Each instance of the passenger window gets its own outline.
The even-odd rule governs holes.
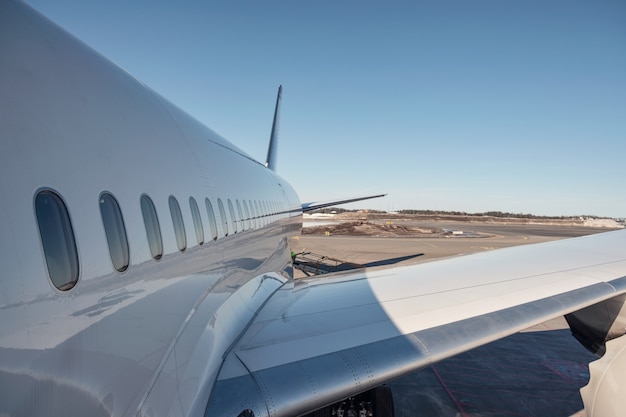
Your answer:
[[[196,200],[192,197],[190,197],[189,202],[193,220],[195,232],[198,244],[201,245],[204,243],[204,234],[202,222],[200,214]]]
[[[242,200],[243,204],[243,206],[246,218],[247,218],[247,223],[249,224],[249,228],[254,228],[254,222],[250,215],[250,209],[249,211],[248,205],[245,200]]]
[[[253,200],[248,200],[248,206],[250,210],[250,214],[252,219],[256,219],[256,214],[254,206]]]
[[[209,199],[207,198],[206,197],[205,202],[207,213],[209,220],[212,239],[215,240],[217,239],[217,229],[215,215],[212,205]]]
[[[227,203],[229,211],[229,213],[234,224],[233,229],[234,227],[234,233],[237,233],[239,230],[239,223],[236,217],[235,216],[233,205],[230,199],[227,199]]]
[[[73,230],[67,209],[61,198],[54,192],[47,190],[37,193],[35,200],[35,208],[39,231],[49,276],[54,286],[61,291],[66,291],[74,287],[78,281],[79,269],[78,254]]]
[[[241,205],[238,199],[234,202],[236,202],[237,211],[239,215],[240,225],[241,230],[245,230],[248,228],[244,219],[243,213],[242,210]]]
[[[129,265],[129,249],[126,231],[121,211],[118,203],[111,193],[103,193],[100,197],[100,210],[108,245],[110,257],[114,268],[119,272],[125,271]]]
[[[229,232],[228,225],[228,223],[225,211],[222,201],[218,198],[217,203],[218,201],[218,208],[220,215],[220,216],[222,223],[222,227],[224,235],[224,236],[228,236]]]
[[[263,227],[264,225],[262,217],[262,213],[259,207],[259,204],[257,200],[254,201],[254,202],[257,220],[259,227]]]
[[[250,211],[250,215],[252,220],[252,227],[254,228],[258,228],[258,223],[255,210],[254,209],[253,201],[252,200],[248,200],[248,206]]]
[[[173,224],[178,248],[182,253],[186,248],[186,235],[183,222],[182,215],[178,202],[174,196],[169,196],[169,205]]]
[[[161,259],[163,252],[162,235],[161,237],[160,226],[156,210],[153,201],[146,195],[142,195],[140,200],[142,213],[148,241],[151,254],[154,259],[157,260]]]

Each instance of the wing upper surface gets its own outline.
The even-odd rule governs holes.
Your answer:
[[[297,415],[383,383],[391,379],[450,356],[508,335],[528,327],[626,292],[626,230],[579,238],[511,248],[412,266],[373,271],[361,270],[290,283],[274,294],[227,356],[211,398],[209,410],[220,409],[227,403],[238,414],[242,408],[254,409],[255,415]]]

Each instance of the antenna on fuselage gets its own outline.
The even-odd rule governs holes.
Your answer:
[[[274,116],[273,121],[271,132],[269,145],[266,159],[265,166],[273,171],[276,171],[276,159],[278,139],[278,128],[280,105],[281,98],[282,92],[282,85],[279,85],[275,108]]]

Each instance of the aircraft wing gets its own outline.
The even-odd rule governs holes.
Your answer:
[[[555,317],[566,314],[626,292],[626,230],[571,239],[510,248],[412,266],[373,271],[359,270],[289,283],[276,292],[258,313],[243,335],[227,354],[211,397],[206,415],[237,415],[244,409],[252,410],[255,416],[295,416],[382,384],[397,377]]]
[[[316,210],[327,207],[359,201],[376,198],[383,197],[387,194],[380,194],[378,195],[374,195],[357,197],[339,200],[325,201],[318,201],[314,202],[302,203],[302,211],[307,212]]]

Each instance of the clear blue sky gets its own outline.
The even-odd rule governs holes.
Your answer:
[[[409,208],[478,211],[496,210],[551,215],[591,214],[626,218],[626,1],[529,0],[511,1],[272,1],[142,1],[27,0],[34,7],[260,161],[265,158],[277,85],[284,84],[278,172],[297,189],[302,201],[323,200],[372,193],[389,193],[389,197],[348,206],[392,210]]]

